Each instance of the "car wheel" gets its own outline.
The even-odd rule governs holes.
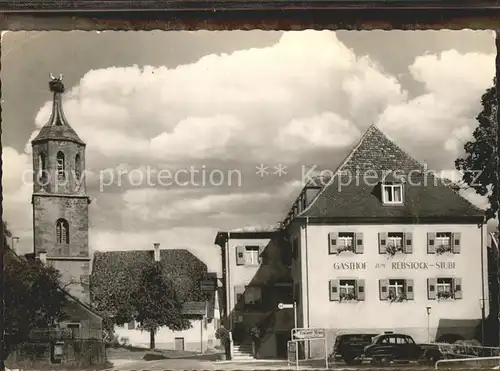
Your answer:
[[[384,366],[389,366],[391,362],[391,359],[390,358],[386,356],[387,357],[383,357],[381,361],[381,364]]]
[[[348,365],[353,365],[355,363],[355,359],[352,357],[344,357],[344,362]]]
[[[431,352],[427,357],[428,361],[431,366],[435,366],[436,363],[441,359],[442,359],[441,354],[440,354],[436,352]]]

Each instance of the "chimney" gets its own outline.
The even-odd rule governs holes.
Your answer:
[[[46,254],[47,256],[46,252],[40,252],[38,256],[40,261],[44,264],[46,264]]]
[[[159,262],[160,260],[160,243],[154,243],[154,258],[155,262]]]

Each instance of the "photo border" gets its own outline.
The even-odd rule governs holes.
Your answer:
[[[59,1],[55,0],[1,0],[0,5],[0,30],[20,30],[175,30],[248,30],[252,29],[273,30],[329,29],[334,30],[385,30],[398,29],[403,30],[448,29],[457,30],[466,28],[475,30],[500,28],[500,2],[489,0],[399,0],[338,0],[259,0],[183,0],[166,2],[161,0],[102,0],[98,1],[80,0]]]

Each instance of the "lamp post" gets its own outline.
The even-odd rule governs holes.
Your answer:
[[[429,306],[426,307],[427,315],[427,330],[428,340],[429,344],[431,342],[430,329],[430,321],[431,307]]]
[[[479,301],[482,314],[483,312],[481,323],[481,344],[484,345],[484,341],[485,335],[484,337],[485,327],[485,320],[484,316],[485,300],[484,298],[480,298]]]

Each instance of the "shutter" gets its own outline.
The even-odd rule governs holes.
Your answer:
[[[427,234],[427,253],[430,254],[435,254],[436,252],[435,240],[436,234],[431,232],[430,232],[428,233]]]
[[[452,246],[452,250],[454,254],[459,254],[461,249],[461,233],[457,232],[458,233],[452,233],[452,242],[451,240]]]
[[[265,265],[269,264],[268,263],[268,248],[265,247],[267,246],[259,246],[259,260],[260,264]]]
[[[364,252],[363,237],[363,233],[359,232],[354,234],[354,240],[356,241],[353,241],[355,245],[355,253],[358,254],[363,254]]]
[[[453,282],[454,298],[457,299],[462,299],[462,283],[461,278],[455,278]]]
[[[406,299],[409,300],[414,300],[414,281],[409,279],[404,283],[406,283],[405,288]]]
[[[384,232],[380,232],[379,235],[379,253],[382,254],[386,254],[387,235],[388,234]]]
[[[365,299],[365,280],[359,279],[361,280],[357,280],[356,289],[357,300],[360,301],[364,301]]]
[[[337,244],[338,233],[335,233],[333,232],[328,234],[330,235],[328,236],[329,240],[329,254],[337,254],[338,252],[338,242]]]
[[[245,247],[240,245],[241,246],[236,246],[236,264],[239,265],[245,265]]]
[[[429,278],[428,277],[427,282],[428,300],[435,300],[437,295],[437,289],[436,291],[437,285],[437,279],[435,278]]]
[[[330,301],[338,301],[340,300],[339,289],[339,281],[337,280],[330,280],[329,283],[329,289]]]
[[[244,308],[244,297],[245,287],[243,286],[235,286],[234,289],[234,297],[235,303],[234,308],[238,310],[240,310]]]
[[[404,234],[404,242],[403,240],[404,246],[404,250],[406,254],[412,254],[413,252],[413,236],[411,232],[409,232]]]
[[[383,280],[379,280],[379,288],[380,300],[386,300],[388,299],[389,291],[388,293],[389,280],[385,279]]]

